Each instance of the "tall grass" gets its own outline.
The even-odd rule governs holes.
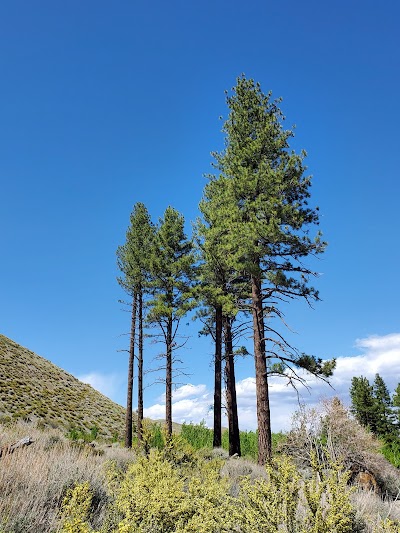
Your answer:
[[[122,467],[135,458],[132,451],[114,447],[105,447],[102,456],[86,445],[80,446],[66,438],[57,430],[41,430],[31,424],[19,422],[11,427],[0,426],[0,446],[8,445],[28,435],[33,438],[33,444],[27,448],[23,448],[1,458],[0,463],[0,533],[46,533],[56,530],[60,516],[60,506],[68,491],[78,483],[89,482],[96,503],[93,515],[93,524],[100,524],[103,520],[104,511],[108,503],[104,481],[103,466],[106,461],[111,460]]]

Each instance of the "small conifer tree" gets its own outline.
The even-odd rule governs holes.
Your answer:
[[[350,395],[352,403],[351,411],[360,424],[370,429],[374,433],[376,433],[377,425],[377,419],[376,404],[373,393],[373,388],[366,377],[360,376],[362,377],[353,377],[351,382]]]
[[[388,389],[385,382],[379,374],[376,374],[373,386],[373,390],[376,407],[376,434],[383,437],[387,440],[391,440],[396,434],[395,419],[392,400]]]

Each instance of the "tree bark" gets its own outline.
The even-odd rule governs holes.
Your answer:
[[[138,441],[141,442],[143,437],[142,433],[143,413],[143,291],[140,286],[139,299],[139,308],[138,312],[139,316],[139,326],[138,367],[138,404],[137,427],[137,433]]]
[[[213,447],[221,447],[222,443],[222,433],[221,410],[222,404],[221,400],[222,394],[222,306],[217,305],[215,309],[215,349],[214,372],[214,415],[213,438]]]
[[[236,454],[239,456],[241,455],[240,440],[240,436],[237,407],[236,386],[234,361],[231,320],[227,317],[224,317],[225,358],[225,371],[226,393],[226,399],[228,419],[229,437],[229,456]]]
[[[252,297],[253,330],[256,385],[257,409],[258,433],[258,463],[262,465],[271,460],[272,456],[270,415],[269,398],[266,359],[264,332],[264,320],[261,281],[260,277],[251,275]]]
[[[135,348],[136,322],[137,308],[137,293],[135,292],[133,296],[131,320],[130,343],[129,355],[128,370],[127,399],[125,433],[125,447],[130,448],[132,447],[132,432],[133,418],[132,414],[133,402],[133,390],[134,370]]]
[[[170,438],[172,434],[172,326],[173,328],[172,318],[168,319],[167,329],[166,348],[167,348],[166,359],[166,429],[167,437]]]

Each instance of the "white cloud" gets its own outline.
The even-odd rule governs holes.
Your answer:
[[[173,420],[179,423],[187,422],[188,423],[193,422],[197,423],[203,420],[209,425],[212,421],[212,414],[210,414],[210,408],[213,402],[213,394],[207,388],[205,384],[196,385],[188,384],[180,387],[173,391]],[[160,402],[155,404],[148,408],[144,408],[144,416],[154,419],[165,419],[165,394],[159,398]]]
[[[400,333],[395,333],[384,336],[372,335],[368,337],[361,339],[356,339],[356,346],[363,348],[377,350],[382,351],[387,351],[391,349],[399,350],[400,342]]]
[[[144,416],[154,420],[162,419],[165,418],[165,404],[163,404],[157,403],[148,408],[144,408]],[[177,421],[175,417],[175,412],[172,414],[174,414],[173,418]]]
[[[400,380],[400,334],[396,333],[384,336],[373,336],[356,340],[356,346],[364,353],[354,356],[338,357],[336,369],[331,382],[332,388],[326,383],[311,376],[307,378],[310,390],[300,386],[298,397],[296,391],[282,379],[274,378],[270,379],[270,399],[272,427],[274,431],[289,429],[292,415],[299,406],[299,401],[312,406],[317,404],[321,399],[338,395],[348,405],[350,401],[348,393],[352,377],[362,375],[366,377],[372,382],[377,372],[382,376],[390,390],[394,390]],[[208,425],[212,426],[212,414],[210,410],[213,400],[213,393],[203,384],[196,385],[188,384],[176,390],[173,396],[173,418],[175,422],[192,421],[197,423],[204,419]],[[253,377],[249,377],[237,382],[237,394],[239,421],[241,429],[253,429],[257,428],[255,381]],[[157,404],[145,409],[145,415],[154,418],[165,418],[165,404],[163,399]],[[306,377],[306,373],[299,374]]]
[[[190,384],[186,384],[176,388],[172,393],[173,401],[177,401],[188,398],[200,396],[208,392],[207,390],[207,386],[203,384],[196,385]],[[158,401],[165,403],[165,393],[158,397]]]
[[[249,399],[252,403],[255,396],[256,385],[255,382],[255,378],[249,377],[237,382],[236,387],[236,392],[238,397],[240,397],[243,403],[247,403]]]
[[[180,387],[173,391],[173,399],[174,401],[178,400],[182,400],[186,398],[195,397],[207,393],[207,389],[206,385],[202,384],[198,385],[187,384]]]
[[[122,385],[124,381],[123,377],[117,374],[103,374],[96,372],[92,372],[84,375],[78,376],[77,375],[77,379],[92,386],[92,387],[106,396],[110,398],[117,397],[119,394]]]
[[[370,380],[374,379],[376,372],[381,375],[390,389],[395,388],[400,379],[400,334],[392,334],[384,336],[372,336],[362,339],[356,340],[356,346],[361,349],[364,353],[354,357],[342,357],[337,359],[337,366],[332,383],[335,387],[342,392],[350,387],[350,381],[353,376],[358,376],[362,375],[366,377]]]

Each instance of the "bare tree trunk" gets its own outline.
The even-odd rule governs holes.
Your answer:
[[[166,428],[167,438],[171,437],[172,433],[172,328],[173,326],[171,317],[168,319],[167,330],[166,347],[167,351],[166,356]]]
[[[221,447],[222,443],[222,433],[221,410],[222,403],[221,399],[222,395],[222,306],[216,306],[215,311],[215,349],[214,372],[214,416],[213,439],[213,447]]]
[[[237,407],[236,386],[233,348],[231,319],[225,316],[224,319],[225,356],[225,372],[226,394],[226,399],[228,419],[229,435],[229,456],[236,454],[239,456],[241,455],[240,442],[240,436]]]
[[[139,297],[139,333],[138,374],[138,405],[137,428],[137,433],[138,439],[141,443],[143,437],[142,433],[143,411],[143,291],[140,286]]]
[[[264,333],[264,323],[263,306],[261,286],[261,279],[257,276],[251,276],[252,296],[252,303],[253,325],[256,386],[257,406],[258,436],[258,463],[262,465],[271,460],[272,456],[270,414],[268,385]]]
[[[127,397],[125,437],[125,447],[130,448],[132,447],[132,431],[133,419],[132,415],[133,401],[133,390],[134,370],[135,348],[136,322],[137,308],[137,295],[136,290],[133,296],[132,307],[131,320],[130,343],[129,355],[128,372]]]

